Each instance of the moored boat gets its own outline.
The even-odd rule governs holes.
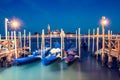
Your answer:
[[[42,62],[44,65],[48,65],[60,58],[60,48],[55,48],[51,49],[48,53],[48,55],[46,57],[42,58]]]
[[[30,56],[18,58],[13,60],[13,63],[19,65],[25,64],[28,63],[35,61],[40,60],[40,56],[28,55]]]
[[[64,54],[65,58],[65,62],[68,64],[70,64],[75,61],[75,60],[79,58],[78,54],[77,53],[77,49],[75,48],[71,48],[67,50]]]

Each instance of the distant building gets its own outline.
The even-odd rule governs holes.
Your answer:
[[[53,34],[60,34],[60,31],[59,30],[55,30],[55,31],[50,32]]]
[[[49,35],[50,33],[50,25],[48,23],[47,32]]]

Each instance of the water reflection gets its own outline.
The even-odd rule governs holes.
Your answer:
[[[0,80],[120,80],[120,76],[118,74],[115,70],[111,70],[105,67],[102,67],[101,64],[98,63],[93,57],[89,56],[88,57],[84,57],[80,62],[77,61],[72,64],[68,66],[64,61],[60,62],[56,62],[47,66],[44,66],[40,61],[29,64],[24,65],[20,66],[13,66],[9,68],[7,68],[4,70],[0,72]]]
[[[63,77],[63,64],[61,64],[60,67],[60,80],[64,80]]]

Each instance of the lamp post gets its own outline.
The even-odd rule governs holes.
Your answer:
[[[103,37],[102,47],[104,50],[104,45],[105,39],[104,41],[105,38],[104,37],[105,31],[105,27],[108,23],[108,21],[105,16],[102,16],[101,22],[102,28],[102,39]]]
[[[14,32],[14,36],[15,48],[15,57],[17,60],[17,48],[16,35],[16,30],[19,26],[20,28],[20,24],[21,25],[19,21],[15,19],[13,19],[12,21],[11,19],[10,26],[15,29]]]
[[[7,26],[9,22],[10,27],[14,29],[14,40],[15,44],[14,42],[15,48],[15,58],[17,58],[17,48],[16,35],[16,29],[20,27],[21,25],[21,24],[20,20],[16,19],[13,19],[9,21],[6,17],[5,22],[5,27],[6,33],[7,31]],[[6,34],[6,41],[7,39],[7,33]]]
[[[105,40],[105,35],[104,37],[105,33],[105,27],[108,23],[108,21],[105,16],[102,16],[101,22],[102,30],[102,59],[104,62],[104,52],[105,44],[104,46]]]
[[[21,21],[20,20],[15,18],[15,19],[10,20],[9,24],[10,22],[10,27],[11,27],[15,30],[21,26]]]
[[[21,21],[17,19],[14,19],[10,21],[9,22],[8,18],[5,18],[5,38],[7,41],[8,37],[7,39],[8,33],[8,24],[10,24],[10,27],[14,28],[15,30],[21,25]]]

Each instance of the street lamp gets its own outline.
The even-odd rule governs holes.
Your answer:
[[[21,24],[19,20],[18,19],[14,19],[10,21],[10,27],[14,28],[15,29],[14,32],[14,36],[15,48],[15,58],[17,58],[17,49],[16,36],[16,31],[15,30],[21,26]]]
[[[20,20],[15,18],[9,21],[6,17],[5,20],[5,36],[7,41],[8,31],[8,25],[12,28],[16,30],[16,29],[20,27],[22,23],[21,22]]]
[[[106,27],[108,25],[108,21],[105,16],[102,16],[101,22],[102,30],[102,61],[104,61],[104,52],[105,44],[104,46],[105,42],[105,35],[104,37],[105,31],[105,25]],[[102,65],[103,65],[103,64],[102,63]]]
[[[9,21],[6,17],[5,20],[5,30],[6,39],[7,41],[8,31],[7,27],[8,29],[8,25],[9,23],[10,27],[14,28],[14,36],[15,48],[15,58],[17,58],[17,49],[16,36],[16,31],[15,30],[21,26],[21,21],[19,19],[15,19],[15,18]]]
[[[108,24],[108,21],[105,16],[102,16],[101,22],[102,28],[102,39],[103,37],[102,47],[104,50],[104,41],[105,43],[104,38],[105,30],[105,26],[109,25]]]
[[[19,28],[21,25],[21,21],[18,19],[12,19],[10,22],[10,27],[15,29],[15,30]]]

